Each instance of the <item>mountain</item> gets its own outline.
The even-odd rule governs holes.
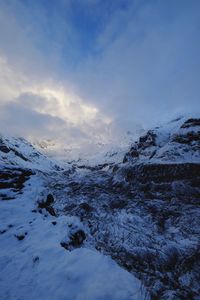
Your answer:
[[[17,290],[17,297],[25,300],[30,292],[33,299],[63,299],[75,299],[83,295],[87,299],[199,299],[200,259],[200,119],[182,117],[147,131],[127,148],[105,152],[93,158],[91,163],[86,159],[58,162],[35,150],[26,140],[2,138],[0,151],[1,167],[1,183],[9,182],[7,186],[1,186],[4,201],[0,201],[1,209],[1,245],[3,245],[0,263],[3,269],[3,278],[4,288],[0,289],[1,299],[13,299]],[[19,172],[25,172],[22,186],[18,183],[16,177]],[[67,297],[65,293],[66,288],[71,292]],[[19,276],[23,270],[25,278]],[[13,279],[11,285],[7,278]],[[18,187],[12,186],[17,182]],[[16,272],[13,274],[14,265]],[[139,289],[142,283],[143,289]]]
[[[0,135],[0,163],[2,167],[7,167],[14,166],[24,168],[28,168],[34,170],[48,171],[49,170],[58,170],[62,168],[62,164],[52,158],[50,159],[45,155],[40,152],[35,148],[34,148],[32,144],[22,138],[17,138]]]
[[[146,295],[145,288],[141,288],[141,283],[138,279],[119,267],[112,259],[98,252],[89,242],[89,232],[78,216],[60,215],[54,205],[62,206],[61,199],[66,194],[66,189],[58,186],[65,183],[73,169],[69,164],[59,162],[49,158],[34,148],[30,143],[23,139],[1,136],[0,143],[0,242],[1,246],[0,253],[0,300],[19,299],[23,300],[28,299],[36,300],[41,299],[63,299],[67,300],[76,299],[125,299],[145,299]],[[59,190],[62,197],[57,196],[54,190]]]

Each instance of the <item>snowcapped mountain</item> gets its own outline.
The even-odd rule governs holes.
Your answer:
[[[22,139],[0,137],[0,163],[1,169],[0,186],[1,190],[0,213],[0,239],[1,247],[0,265],[2,272],[0,294],[1,299],[78,299],[121,299],[127,300],[144,299],[199,299],[200,249],[199,239],[200,231],[200,119],[183,117],[148,131],[127,147],[103,151],[92,158],[92,163],[88,158],[68,163],[50,158],[36,150],[31,144]]]
[[[0,240],[1,247],[0,254],[0,300],[27,299],[48,299],[52,300],[59,299],[69,300],[74,299],[86,299],[90,300],[97,299],[144,299],[148,298],[146,291],[138,279],[119,267],[111,258],[100,253],[90,244],[90,234],[87,227],[81,221],[79,216],[61,215],[55,207],[56,204],[62,205],[61,200],[67,190],[61,188],[67,182],[69,174],[74,171],[68,164],[55,161],[42,154],[24,139],[5,137],[1,136],[0,143]],[[62,197],[55,193],[59,190]]]
[[[144,131],[142,127],[137,124],[134,124],[134,130],[128,130],[129,122],[125,122],[128,124],[124,124],[123,130],[115,119],[114,123],[109,125],[108,128],[105,128],[105,134],[102,136],[94,133],[93,137],[85,141],[79,142],[67,143],[67,141],[58,137],[57,139],[46,139],[41,141],[35,140],[32,142],[33,146],[37,149],[42,153],[47,156],[63,162],[70,163],[68,162],[74,163],[78,165],[83,165],[94,166],[98,164],[113,163],[120,162],[123,158],[125,152],[129,149],[132,142],[141,135]]]
[[[52,170],[58,170],[62,168],[62,164],[57,161],[50,159],[45,155],[40,152],[33,147],[31,143],[22,138],[6,137],[0,134],[0,164],[5,167],[14,166],[23,168],[29,168],[33,170],[39,170],[43,171]]]
[[[174,163],[199,162],[199,131],[200,123],[198,119],[187,119],[182,117],[165,124],[165,126],[156,127],[155,129],[147,131],[147,133],[139,138],[139,140],[134,143],[130,150],[124,158],[124,162],[131,161],[135,164],[148,163]]]

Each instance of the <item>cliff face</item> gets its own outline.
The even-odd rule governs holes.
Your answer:
[[[124,158],[124,163],[128,162],[132,164],[151,163],[178,163],[195,162],[199,163],[200,141],[200,119],[188,119],[184,121],[182,119],[178,119],[169,123],[162,127],[158,127],[153,130],[149,130],[144,136],[140,137],[138,141],[136,141]]]
[[[199,229],[200,205],[200,119],[190,119],[184,120],[180,119],[170,123],[166,126],[154,129],[149,131],[132,145],[131,149],[125,154],[123,162],[113,168],[112,186],[120,193],[128,194],[129,201],[129,205],[137,202],[137,206],[147,219],[150,218],[155,227],[151,230],[152,240],[146,244],[145,254],[149,257],[142,258],[141,252],[136,255],[133,249],[126,255],[132,257],[132,265],[134,261],[141,261],[137,267],[143,277],[145,272],[151,275],[144,278],[149,286],[156,284],[159,290],[153,289],[152,299],[197,299],[200,291],[197,287],[197,282],[199,278],[198,272],[200,264],[200,246],[199,241],[200,233]],[[165,257],[166,261],[163,263],[163,254]],[[171,292],[166,290],[171,288]]]
[[[148,131],[145,135],[139,138],[124,157],[123,163],[121,165],[114,168],[113,184],[121,184],[132,190],[142,193],[143,191],[143,197],[152,198],[160,196],[163,198],[181,197],[181,201],[188,202],[199,203],[200,169],[200,119],[189,119],[181,123],[179,119],[169,124],[168,128],[156,128],[158,129]]]

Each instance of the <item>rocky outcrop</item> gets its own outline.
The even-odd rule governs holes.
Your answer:
[[[124,158],[123,163],[141,164],[142,163],[148,164],[149,163],[164,163],[167,161],[170,163],[174,162],[181,163],[199,161],[200,151],[200,119],[190,119],[183,121],[179,120],[179,124],[175,130],[170,127],[174,124],[168,124],[169,128],[161,127],[149,131],[137,141],[133,144],[130,150],[125,154]]]
[[[0,170],[0,199],[3,200],[9,200],[14,199],[14,195],[20,192],[24,187],[25,183],[30,177],[30,176],[34,174],[34,172],[33,171],[28,169],[28,170],[17,168],[2,168],[4,169]],[[7,188],[8,189],[12,192],[13,192],[13,196],[7,195],[6,192]]]

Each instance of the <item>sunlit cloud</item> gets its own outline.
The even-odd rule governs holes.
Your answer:
[[[198,1],[167,1],[163,2],[130,0],[126,1],[119,0],[113,1],[86,0],[28,1],[13,1],[1,0],[0,5],[0,122],[1,130],[33,139],[56,139],[64,142],[68,146],[77,147],[84,144],[90,147],[92,143],[114,143],[119,145],[129,130],[133,133],[142,128],[148,128],[181,113],[200,110],[199,102],[200,88],[199,82],[200,56],[199,28],[200,24],[200,5]]]
[[[91,143],[97,141],[105,141],[109,138],[108,127],[112,122],[112,118],[101,113],[99,109],[93,105],[89,104],[78,96],[70,87],[63,86],[61,83],[45,79],[45,81],[35,82],[29,81],[27,76],[16,71],[9,65],[5,58],[0,58],[0,109],[0,125],[6,133],[21,135],[31,140],[41,141],[43,139],[50,139],[57,140],[59,147],[72,146],[77,147],[84,143]]]

